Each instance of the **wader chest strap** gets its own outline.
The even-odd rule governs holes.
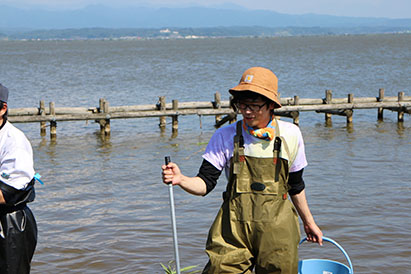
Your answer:
[[[279,162],[279,155],[281,150],[282,140],[280,137],[280,132],[278,122],[278,120],[274,118],[275,120],[275,138],[273,148],[273,161],[275,165],[275,182],[278,182],[279,180],[279,175],[281,166]]]
[[[242,133],[242,121],[238,121],[236,125],[236,134],[234,137],[234,141],[233,160],[233,174],[238,174],[239,172],[239,162],[243,160],[244,156],[244,141]]]
[[[275,165],[275,182],[278,182],[279,180],[279,176],[281,165],[279,159],[279,154],[281,150],[281,146],[282,142],[281,138],[277,136],[276,138],[275,136],[274,147],[273,152],[274,156],[273,160]]]

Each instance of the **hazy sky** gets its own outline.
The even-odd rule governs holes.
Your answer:
[[[0,0],[0,4],[5,4],[15,6],[40,5],[54,9],[67,8],[79,8],[93,4],[101,4],[113,6],[126,5],[140,6],[154,5],[158,7],[185,6],[199,5],[206,6],[216,6],[223,5],[230,2],[251,9],[263,9],[272,10],[283,13],[294,14],[299,14],[310,13],[362,17],[377,17],[400,18],[411,18],[411,0]]]

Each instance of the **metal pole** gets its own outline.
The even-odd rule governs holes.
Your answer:
[[[173,233],[174,252],[177,274],[180,274],[180,264],[178,248],[177,231],[176,224],[175,209],[174,204],[173,187],[171,182],[169,185],[169,193],[170,205],[171,217]],[[170,161],[170,156],[166,156],[165,159],[165,164],[168,165],[168,164],[171,160]]]

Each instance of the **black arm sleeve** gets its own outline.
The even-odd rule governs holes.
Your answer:
[[[305,184],[303,178],[302,179],[304,169],[299,170],[301,171],[293,172],[289,173],[289,175],[288,184],[290,188],[288,192],[291,195],[295,195],[300,193],[305,188]]]
[[[205,160],[204,159],[197,175],[197,177],[200,177],[205,182],[206,186],[206,193],[204,196],[208,194],[211,190],[213,190],[217,183],[217,181],[222,172],[212,165],[212,164]]]

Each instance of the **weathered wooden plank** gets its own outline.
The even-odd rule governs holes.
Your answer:
[[[87,107],[55,107],[54,110],[56,115],[76,114],[82,115],[84,114],[97,113],[99,110],[95,107],[85,108]],[[126,112],[155,111],[160,109],[158,105],[153,104],[151,105],[121,106],[110,106],[110,112]],[[179,102],[179,110],[188,109],[210,109],[215,107],[215,102]],[[9,108],[9,117],[14,116],[25,116],[40,115],[40,108]],[[375,97],[370,97],[368,98],[356,98],[352,101],[357,104],[360,103],[376,103],[380,102],[386,103],[398,102],[398,97],[384,97],[382,101],[379,101],[379,98]],[[324,99],[310,99],[298,98],[298,105],[302,106],[321,105],[324,103]],[[295,97],[293,98],[280,99],[284,109],[284,107],[295,105]],[[330,105],[348,104],[348,98],[333,98]],[[230,101],[220,101],[219,108],[230,108]],[[166,110],[172,110],[173,108],[172,103],[168,103],[164,105]],[[411,96],[403,96],[402,99],[403,102],[411,101]],[[50,113],[50,108],[45,106],[44,111],[48,116]],[[381,107],[385,107],[383,104]],[[392,106],[390,105],[386,107]]]
[[[356,103],[356,100],[354,100],[354,103],[334,104],[312,105],[285,106],[284,106],[274,112],[291,111],[306,111],[327,110],[350,109],[371,109],[380,107],[387,108],[398,108],[407,107],[411,106],[411,101],[409,102],[404,101],[398,102],[399,101],[392,102],[388,102],[364,103]]]
[[[66,121],[89,120],[122,119],[133,118],[156,117],[180,115],[226,115],[231,113],[234,111],[229,108],[211,109],[184,109],[159,111],[160,110],[150,111],[118,112],[112,112],[113,108],[110,108],[108,113],[96,113],[64,114],[47,115],[21,116],[17,116],[9,115],[9,120],[16,123],[35,122]],[[282,108],[274,110],[274,113],[278,114],[290,112],[313,111],[340,111],[356,109],[371,109],[380,107],[390,109],[407,109],[411,107],[411,101],[407,102],[408,101],[385,102],[365,103],[357,103],[354,99],[354,103],[338,104],[306,105],[283,106]]]
[[[299,98],[299,104],[302,105],[319,105],[324,103],[326,101],[323,99],[315,99],[303,98]],[[358,97],[354,99],[355,104],[356,103],[367,103],[380,102],[378,97]],[[332,98],[332,100],[330,104],[341,104],[348,103],[348,98]],[[283,106],[290,105],[294,105],[294,98],[285,98],[280,100],[280,101]],[[398,101],[398,97],[393,96],[391,97],[385,97],[380,101],[389,102],[394,102]],[[404,96],[404,101],[411,101],[411,96]]]
[[[55,106],[54,111],[56,115],[71,114],[83,114],[97,112],[93,108],[73,107],[60,107],[56,108]],[[37,115],[41,114],[41,108],[10,108],[9,111],[9,115],[12,116],[20,116],[33,115]],[[45,107],[43,111],[44,113],[49,115],[50,113],[50,109],[49,107]]]

